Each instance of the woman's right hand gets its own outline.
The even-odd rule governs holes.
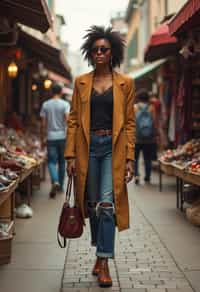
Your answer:
[[[67,172],[68,176],[73,176],[71,175],[76,176],[75,167],[75,159],[74,158],[72,159],[68,159],[67,162]]]

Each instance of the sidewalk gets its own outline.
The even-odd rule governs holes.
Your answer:
[[[132,182],[129,186],[129,192],[131,216],[131,229],[117,234],[116,239],[116,258],[110,265],[114,284],[112,288],[103,289],[98,287],[96,278],[91,275],[91,271],[95,258],[95,249],[90,247],[89,231],[87,227],[81,239],[69,241],[67,250],[59,248],[56,239],[56,231],[59,213],[63,202],[63,195],[58,196],[55,200],[48,200],[49,183],[42,184],[42,188],[34,193],[32,200],[34,215],[32,219],[18,219],[16,223],[16,234],[13,244],[13,251],[11,264],[0,267],[0,292],[96,292],[101,291],[132,292],[173,292],[177,291],[184,292],[200,292],[200,235],[199,228],[193,227],[185,218],[184,214],[176,209],[175,183],[173,179],[164,178],[163,193],[158,192],[158,176],[153,177],[153,185],[147,186],[135,186]]]
[[[173,179],[165,178],[163,193],[159,193],[157,184],[157,175],[153,180],[156,184],[149,186],[135,186],[132,183],[129,187],[129,192],[131,215],[131,228],[127,231],[117,234],[116,243],[116,255],[115,260],[110,263],[111,272],[113,280],[113,288],[99,288],[95,277],[91,275],[91,271],[95,258],[95,249],[90,247],[89,242],[89,232],[87,227],[82,238],[78,240],[70,240],[68,246],[62,286],[62,292],[91,292],[104,291],[137,292],[172,292],[176,291],[185,292],[200,291],[200,262],[199,244],[200,236],[199,229],[194,227],[187,222],[183,214],[175,208],[175,191]]]
[[[59,292],[60,290],[61,280],[63,272],[66,250],[60,249],[57,243],[56,233],[59,214],[63,201],[63,195],[58,195],[55,200],[50,200],[48,196],[50,183],[47,181],[41,185],[41,190],[34,191],[31,203],[34,213],[33,218],[29,219],[17,219],[15,228],[16,234],[13,241],[12,258],[10,264],[2,266],[0,266],[0,292]]]

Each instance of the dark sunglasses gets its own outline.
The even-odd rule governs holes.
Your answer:
[[[95,54],[97,54],[100,50],[100,53],[104,54],[108,51],[112,49],[111,48],[102,46],[98,47],[93,47],[91,50],[92,53]]]

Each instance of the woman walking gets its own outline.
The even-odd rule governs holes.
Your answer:
[[[110,28],[106,29],[104,27],[92,26],[85,37],[85,41],[82,47],[82,52],[85,58],[94,67],[93,71],[76,78],[72,101],[72,106],[68,122],[67,142],[65,154],[68,164],[67,170],[69,175],[76,175],[77,191],[78,195],[77,202],[81,209],[83,217],[89,217],[91,234],[91,244],[96,247],[96,261],[91,274],[98,276],[98,281],[100,286],[107,287],[112,286],[112,280],[109,272],[108,259],[114,257],[115,226],[117,226],[119,231],[126,230],[129,226],[129,218],[127,188],[126,184],[132,180],[134,172],[134,146],[135,124],[133,107],[134,95],[133,81],[128,77],[118,73],[113,69],[122,63],[123,59],[124,42],[119,34]]]

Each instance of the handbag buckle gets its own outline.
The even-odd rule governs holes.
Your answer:
[[[70,225],[75,224],[76,220],[75,216],[74,215],[70,215],[72,216],[69,216],[69,224],[72,224]]]

